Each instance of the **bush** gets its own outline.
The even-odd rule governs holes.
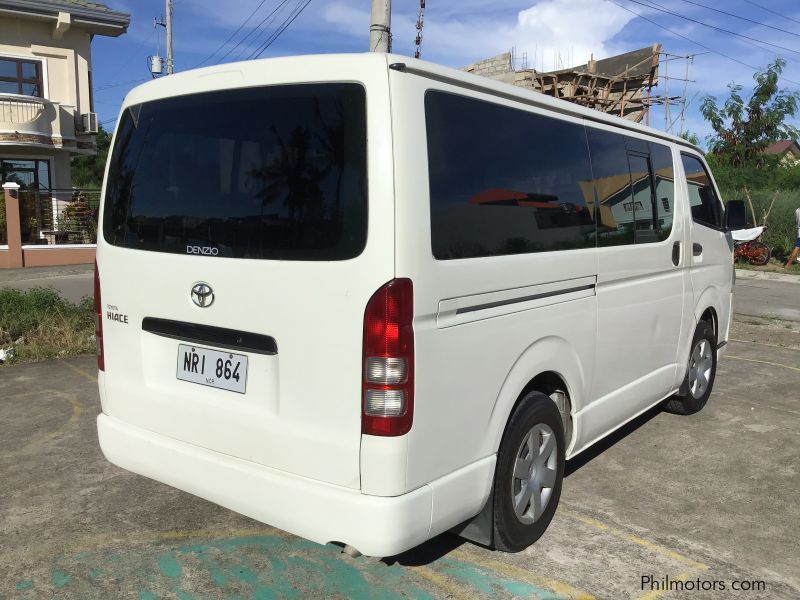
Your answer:
[[[774,202],[767,218],[768,229],[762,239],[769,246],[784,255],[789,253],[794,245],[797,238],[797,227],[795,217],[795,212],[800,205],[800,189],[791,191],[785,190],[762,189],[749,190],[756,216],[756,225],[762,225],[764,217],[774,198]],[[746,200],[746,193],[742,190],[728,190],[722,189],[721,192],[725,200],[734,199]],[[748,222],[753,219],[748,206],[747,210]]]
[[[0,347],[6,348],[13,345],[17,354],[10,362],[38,361],[52,358],[93,353],[95,349],[93,300],[86,296],[76,305],[62,298],[54,288],[36,288],[25,290],[11,289],[0,289]],[[14,343],[22,337],[24,342]]]

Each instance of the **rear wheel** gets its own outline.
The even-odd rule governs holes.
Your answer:
[[[519,552],[535,542],[546,530],[556,510],[560,496],[563,477],[565,456],[565,443],[561,415],[553,400],[540,392],[530,392],[523,397],[515,409],[507,426],[498,455],[494,485],[494,544],[497,549],[509,552]]]
[[[712,325],[707,321],[699,321],[694,336],[685,378],[678,393],[669,399],[664,405],[664,409],[669,412],[686,415],[696,413],[704,407],[711,393],[714,383],[717,364],[716,338]]]
[[[761,242],[752,242],[748,251],[748,259],[751,264],[762,266],[768,264],[770,257],[770,250],[768,246]]]

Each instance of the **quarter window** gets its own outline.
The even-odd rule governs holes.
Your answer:
[[[603,246],[634,244],[635,205],[631,184],[631,177],[626,146],[625,136],[588,127],[587,132],[592,160],[593,181],[586,182],[586,187],[597,197],[598,227],[598,245]],[[635,200],[642,203],[642,197],[640,193]],[[643,203],[639,211],[645,208]]]
[[[594,247],[593,194],[590,183],[591,175],[584,126],[521,110],[444,92],[430,91],[425,97],[429,174],[432,248],[435,259],[450,259]]]
[[[653,181],[650,165],[650,161],[647,156],[630,154],[628,158],[631,172],[631,183],[633,195],[633,214],[635,234],[635,244],[648,243],[658,241],[657,230],[657,208],[655,204]]]
[[[40,61],[9,58],[0,58],[0,93],[7,93],[43,97],[42,63]]]
[[[671,148],[662,145],[651,143],[651,159],[655,183],[656,196],[658,208],[658,240],[664,240],[668,238],[672,229],[674,209],[674,169]]]
[[[701,161],[693,156],[682,154],[682,161],[687,181],[689,199],[693,221],[699,224],[719,229],[722,225],[722,208],[716,194],[710,177]]]

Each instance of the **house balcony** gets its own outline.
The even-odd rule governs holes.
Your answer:
[[[83,154],[94,153],[96,148],[94,136],[80,131],[78,127],[80,117],[74,106],[59,103],[36,97],[2,93],[0,97],[0,146],[24,146],[40,148],[63,149],[75,154]]]

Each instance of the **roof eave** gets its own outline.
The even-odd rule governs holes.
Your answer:
[[[122,12],[94,10],[76,5],[66,6],[45,1],[27,0],[1,0],[0,5],[0,14],[30,20],[57,21],[59,12],[69,12],[72,18],[72,25],[93,34],[116,37],[126,32],[130,21],[130,15]]]

